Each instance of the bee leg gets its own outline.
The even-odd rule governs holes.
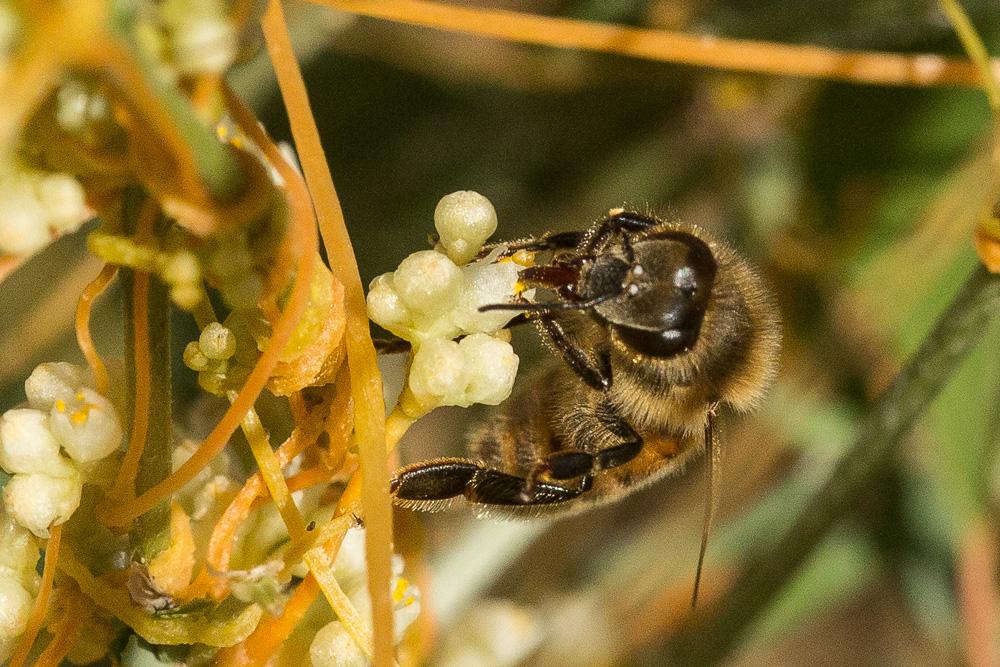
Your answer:
[[[484,467],[473,461],[457,458],[446,458],[407,466],[399,471],[391,482],[390,491],[395,498],[404,502],[419,502],[444,500],[463,495],[472,502],[496,505],[527,505],[548,504],[570,500],[590,489],[590,478],[585,476],[578,488],[568,488],[545,482],[537,483],[530,497],[524,495],[524,490],[529,481],[525,478]]]
[[[588,238],[585,245],[580,250],[584,252],[593,252],[598,248],[610,237],[617,233],[623,232],[639,232],[658,225],[659,221],[654,218],[630,211],[621,210],[605,218],[592,236]]]
[[[390,491],[393,496],[401,500],[422,501],[441,500],[462,495],[475,474],[481,469],[477,463],[459,458],[444,458],[431,461],[409,465],[397,471],[390,484]]]
[[[394,354],[408,352],[412,349],[410,342],[404,339],[391,335],[391,337],[373,337],[373,343],[377,354]]]
[[[537,319],[541,330],[548,338],[554,347],[558,350],[572,370],[589,386],[594,389],[602,392],[608,390],[612,383],[610,360],[606,354],[599,354],[596,366],[590,355],[579,346],[569,339],[561,324],[549,315],[541,315]]]
[[[483,257],[495,248],[502,245],[506,247],[502,256],[508,257],[519,251],[523,250],[539,252],[553,250],[568,250],[575,249],[581,242],[585,233],[581,231],[570,231],[566,232],[548,233],[536,238],[530,238],[517,241],[486,245],[478,256]]]
[[[634,459],[643,450],[644,440],[626,420],[611,406],[605,403],[603,408],[598,411],[597,417],[601,424],[617,437],[621,438],[623,442],[603,448],[594,453],[571,449],[557,451],[544,457],[529,474],[527,492],[531,492],[536,484],[543,478],[555,480],[564,480],[593,475],[603,470],[623,465]]]
[[[513,506],[540,505],[564,502],[577,497],[591,488],[591,480],[589,476],[584,477],[577,488],[569,488],[543,481],[537,481],[529,493],[527,489],[530,483],[528,479],[491,469],[481,469],[474,477],[464,493],[469,501],[483,504]]]
[[[373,337],[373,343],[376,350],[377,354],[394,354],[410,352],[412,347],[410,342],[391,333],[386,337]],[[530,320],[522,313],[513,317],[503,328],[507,329],[527,323]]]

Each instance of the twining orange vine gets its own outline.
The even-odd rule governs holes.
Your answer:
[[[34,667],[59,667],[63,660],[79,639],[84,625],[89,619],[90,614],[85,602],[77,595],[73,595],[72,599],[53,630],[53,637],[44,650],[35,661]],[[60,587],[60,595],[64,589]]]
[[[262,619],[251,635],[242,642],[232,647],[223,649],[216,657],[216,664],[222,667],[242,667],[264,665],[293,631],[318,596],[319,586],[315,578],[310,574],[297,586],[279,615]]]
[[[107,395],[109,390],[109,377],[106,365],[97,350],[90,331],[90,320],[94,300],[105,291],[117,273],[117,266],[108,264],[104,266],[99,274],[92,282],[88,284],[79,297],[75,318],[75,331],[78,345],[91,371],[94,381],[96,390],[103,395]]]
[[[26,627],[18,642],[7,667],[21,667],[27,658],[33,644],[44,622],[51,596],[62,536],[62,525],[55,525],[50,530],[50,535],[45,550],[45,555],[40,587],[29,617]]]
[[[840,80],[863,84],[913,86],[960,85],[970,87],[982,85],[977,67],[967,60],[928,54],[907,54],[865,51],[841,51],[808,45],[793,45],[759,41],[730,39],[665,30],[642,28],[503,10],[470,7],[424,0],[311,0],[316,3],[351,13],[415,25],[518,42],[573,49],[605,52],[657,61],[764,74]],[[993,68],[1000,68],[1000,61],[993,61]]]
[[[362,480],[362,501],[366,522],[366,558],[372,607],[373,643],[373,662],[376,667],[385,667],[393,661],[393,619],[390,595],[392,540],[392,518],[388,487],[385,441],[385,420],[382,384],[368,322],[365,295],[351,241],[309,103],[308,94],[293,50],[281,4],[278,0],[271,0],[262,21],[266,45],[273,64],[316,213],[331,269],[345,289],[346,313],[346,345],[355,410],[355,429],[360,457]]]

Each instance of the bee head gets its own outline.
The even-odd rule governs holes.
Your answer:
[[[628,347],[641,354],[654,357],[671,357],[690,350],[697,340],[708,304],[717,268],[717,264],[709,246],[697,236],[683,231],[667,230],[641,237],[632,244],[619,244],[603,249],[582,273],[580,289],[585,300],[612,294],[617,296],[600,301],[592,311],[597,318],[608,325],[615,336]]]

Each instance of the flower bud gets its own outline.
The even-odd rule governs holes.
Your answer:
[[[25,630],[33,603],[32,595],[15,579],[5,574],[0,574],[0,638],[6,638],[17,637]]]
[[[397,334],[412,326],[412,316],[409,310],[393,286],[393,273],[386,273],[375,278],[370,284],[367,299],[367,306],[370,319],[380,326]]]
[[[74,469],[68,460],[60,454],[60,445],[50,430],[48,415],[35,408],[12,409],[0,416],[0,467],[10,473],[40,473],[55,477],[66,477],[74,474]]]
[[[425,317],[431,317],[449,310],[458,302],[462,286],[462,272],[447,256],[432,250],[414,252],[403,260],[393,275],[393,286],[407,307]]]
[[[49,225],[59,231],[71,231],[75,229],[88,217],[88,213],[83,188],[77,180],[68,174],[52,173],[40,177],[37,181],[35,187],[38,198],[46,212]]]
[[[25,383],[25,389],[29,403],[32,407],[49,412],[57,399],[69,400],[86,381],[86,372],[76,365],[64,362],[48,362],[40,364],[36,367]]]
[[[35,252],[49,243],[51,236],[48,227],[48,213],[35,194],[29,176],[19,173],[0,176],[0,255],[8,253],[18,255],[25,255]]]
[[[409,388],[420,403],[430,406],[451,405],[459,404],[462,400],[468,379],[465,358],[459,348],[459,344],[449,340],[433,339],[427,341],[418,348],[413,357],[409,377]]]
[[[317,632],[310,646],[309,653],[311,664],[315,667],[367,667],[369,662],[364,654],[353,638],[349,635],[340,621],[332,621]]]
[[[9,576],[19,582],[30,592],[37,590],[40,577],[37,572],[36,567],[40,555],[38,546],[31,533],[11,518],[6,511],[0,508],[0,577]]]
[[[49,527],[66,522],[80,504],[83,482],[78,472],[71,476],[58,478],[40,474],[17,474],[4,487],[3,499],[9,515],[18,523],[40,538],[49,538]]]
[[[470,261],[479,251],[485,241],[495,232],[497,225],[497,217],[494,207],[487,198],[473,191],[458,191],[445,196],[439,202],[434,213],[434,223],[442,245],[452,260],[461,265]]]
[[[480,403],[488,405],[498,405],[510,395],[518,368],[519,360],[510,344],[486,334],[473,334],[460,340],[459,347],[465,359],[465,364],[469,371],[465,398],[468,403]]]
[[[210,360],[224,360],[234,356],[236,349],[236,338],[233,332],[218,322],[212,322],[202,331],[198,341],[201,352]]]

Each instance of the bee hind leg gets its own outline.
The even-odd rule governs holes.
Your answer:
[[[428,506],[422,504],[442,501],[462,495],[471,502],[492,505],[536,505],[556,503],[570,500],[590,489],[590,477],[584,477],[576,488],[569,488],[543,481],[535,484],[530,494],[525,492],[530,483],[528,479],[482,466],[470,460],[457,458],[445,458],[406,466],[397,472],[390,485],[390,490],[397,503],[417,508]]]

